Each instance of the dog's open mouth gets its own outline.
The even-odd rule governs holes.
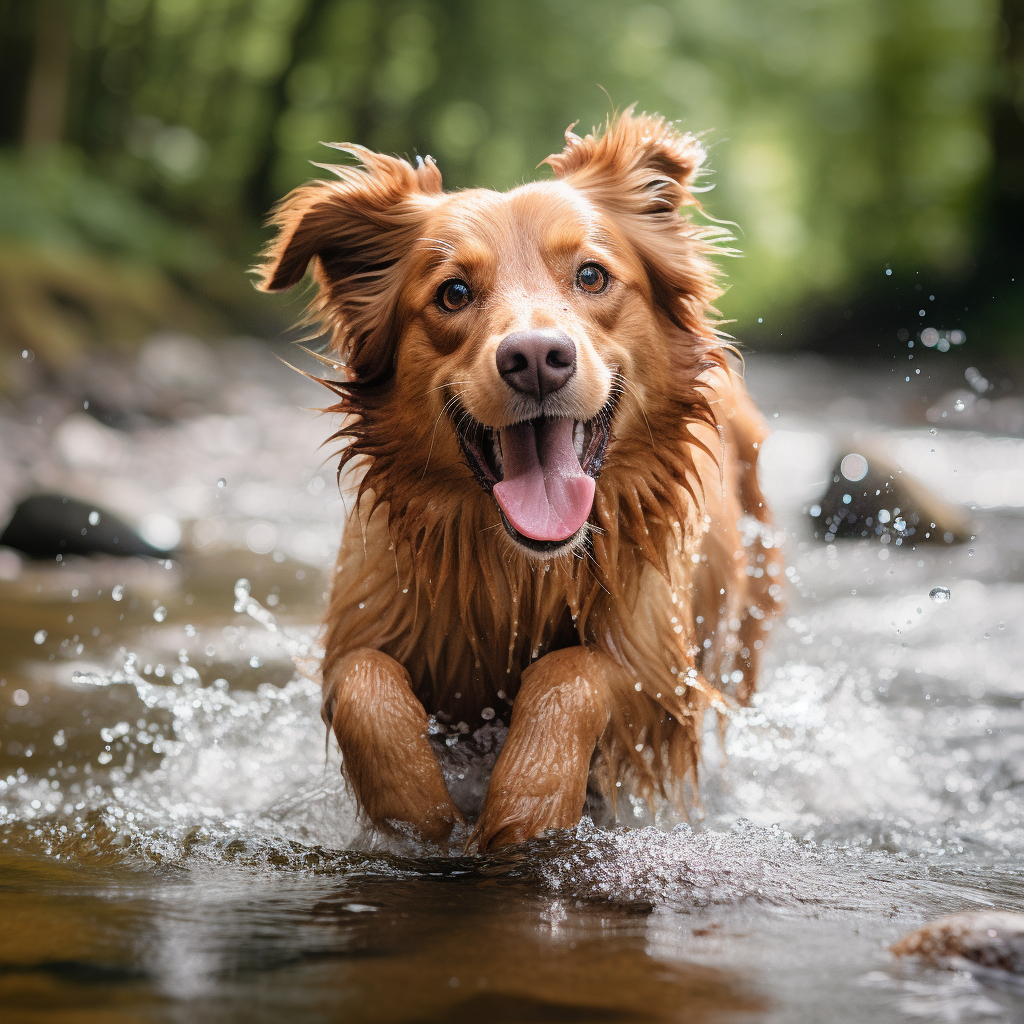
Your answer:
[[[594,501],[595,489],[608,443],[615,395],[594,418],[583,422],[561,417],[541,417],[500,428],[486,427],[460,409],[454,416],[459,440],[471,468],[481,486],[495,497],[507,532],[522,545],[538,551],[553,551],[574,540],[586,524]]]

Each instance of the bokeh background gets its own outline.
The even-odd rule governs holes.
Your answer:
[[[448,187],[506,187],[548,172],[535,168],[575,120],[585,129],[633,101],[703,134],[710,149],[707,210],[735,224],[741,258],[729,261],[724,311],[737,338],[755,349],[797,345],[836,354],[885,352],[926,327],[963,331],[977,354],[1014,356],[1024,350],[1021,239],[1024,235],[1024,0],[673,0],[660,4],[607,0],[446,0],[0,0],[0,379],[5,390],[24,390],[98,345],[129,350],[158,328],[209,338],[240,333],[276,334],[293,319],[297,307],[256,296],[244,272],[268,236],[262,222],[275,199],[316,173],[310,162],[327,156],[319,141],[348,140],[393,153],[435,155]]]

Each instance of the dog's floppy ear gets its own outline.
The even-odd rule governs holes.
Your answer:
[[[371,382],[384,378],[391,370],[396,338],[395,314],[402,275],[395,269],[421,233],[424,217],[441,192],[441,176],[432,160],[420,161],[417,169],[404,160],[379,154],[354,145],[334,146],[360,159],[360,165],[319,165],[333,172],[339,181],[313,181],[292,191],[273,212],[270,222],[279,229],[257,269],[261,291],[280,292],[301,282],[311,262],[318,289],[306,319],[331,331],[332,346],[360,380]]]
[[[656,299],[679,326],[704,337],[714,330],[707,317],[721,291],[716,282],[717,270],[706,256],[716,248],[711,241],[729,237],[727,230],[696,224],[679,215],[682,208],[690,206],[701,209],[690,188],[705,158],[705,149],[693,135],[677,133],[663,118],[647,114],[635,115],[632,106],[608,124],[604,132],[580,137],[567,129],[565,149],[543,161],[552,167],[557,178],[565,181],[622,224],[625,233],[645,263]]]

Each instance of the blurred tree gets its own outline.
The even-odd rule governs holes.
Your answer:
[[[1003,140],[1020,136],[1020,0],[916,0],[665,0],[661,4],[621,0],[249,0],[58,0],[0,1],[0,76],[24,113],[19,125],[0,117],[0,143],[38,147],[60,137],[60,109],[67,108],[64,143],[84,154],[99,175],[185,224],[202,226],[240,261],[250,260],[260,244],[259,224],[274,201],[315,172],[308,161],[331,158],[317,143],[345,139],[390,152],[435,154],[449,188],[478,184],[504,188],[530,177],[570,122],[601,123],[611,109],[634,101],[709,134],[709,212],[736,222],[744,258],[729,264],[732,288],[721,304],[741,335],[769,343],[801,340],[810,331],[844,338],[868,321],[839,314],[859,300],[891,319],[893,296],[925,274],[938,294],[956,296],[942,316],[959,317],[960,301],[977,283],[979,242],[992,236],[990,225],[1020,218],[1019,167]]]
[[[58,146],[63,139],[71,61],[70,21],[64,0],[40,0],[37,7],[34,40],[34,54],[28,80],[23,129],[23,145],[29,153]]]
[[[1024,279],[1024,105],[1024,0],[1003,0],[998,36],[998,56],[991,129],[994,157],[994,169],[986,190],[988,207],[984,219],[978,277],[982,301],[991,290],[993,304],[988,313],[986,326],[994,336],[1005,339],[1018,352],[1023,345],[1024,302],[1021,298]]]

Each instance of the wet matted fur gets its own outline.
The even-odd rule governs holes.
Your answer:
[[[685,214],[700,209],[690,189],[705,155],[700,143],[662,120],[628,111],[585,139],[567,131],[564,151],[547,158],[555,177],[503,193],[479,189],[445,194],[433,160],[409,162],[353,146],[339,146],[360,163],[330,167],[337,181],[314,181],[291,192],[272,216],[278,232],[260,269],[262,289],[275,292],[298,284],[312,262],[317,291],[307,317],[330,336],[330,360],[346,367],[347,380],[328,380],[343,419],[339,474],[358,473],[358,499],[346,526],[326,615],[323,716],[338,737],[348,777],[365,812],[380,827],[406,822],[430,839],[444,839],[461,816],[448,795],[428,734],[428,715],[453,730],[478,727],[489,708],[512,723],[473,836],[481,850],[528,838],[549,827],[573,825],[582,813],[588,779],[613,799],[619,781],[641,794],[683,799],[683,781],[695,782],[703,714],[712,702],[749,699],[756,685],[758,655],[778,608],[781,561],[754,468],[765,430],[716,327],[717,272],[711,258],[727,233]],[[550,507],[586,510],[587,476],[596,483],[586,522],[568,536],[514,526],[498,496],[517,427],[536,444],[547,489],[542,438],[568,418],[579,464]],[[572,342],[572,376],[550,394],[517,390],[495,363],[503,339],[538,330]],[[542,496],[529,505],[536,517],[548,512]]]

